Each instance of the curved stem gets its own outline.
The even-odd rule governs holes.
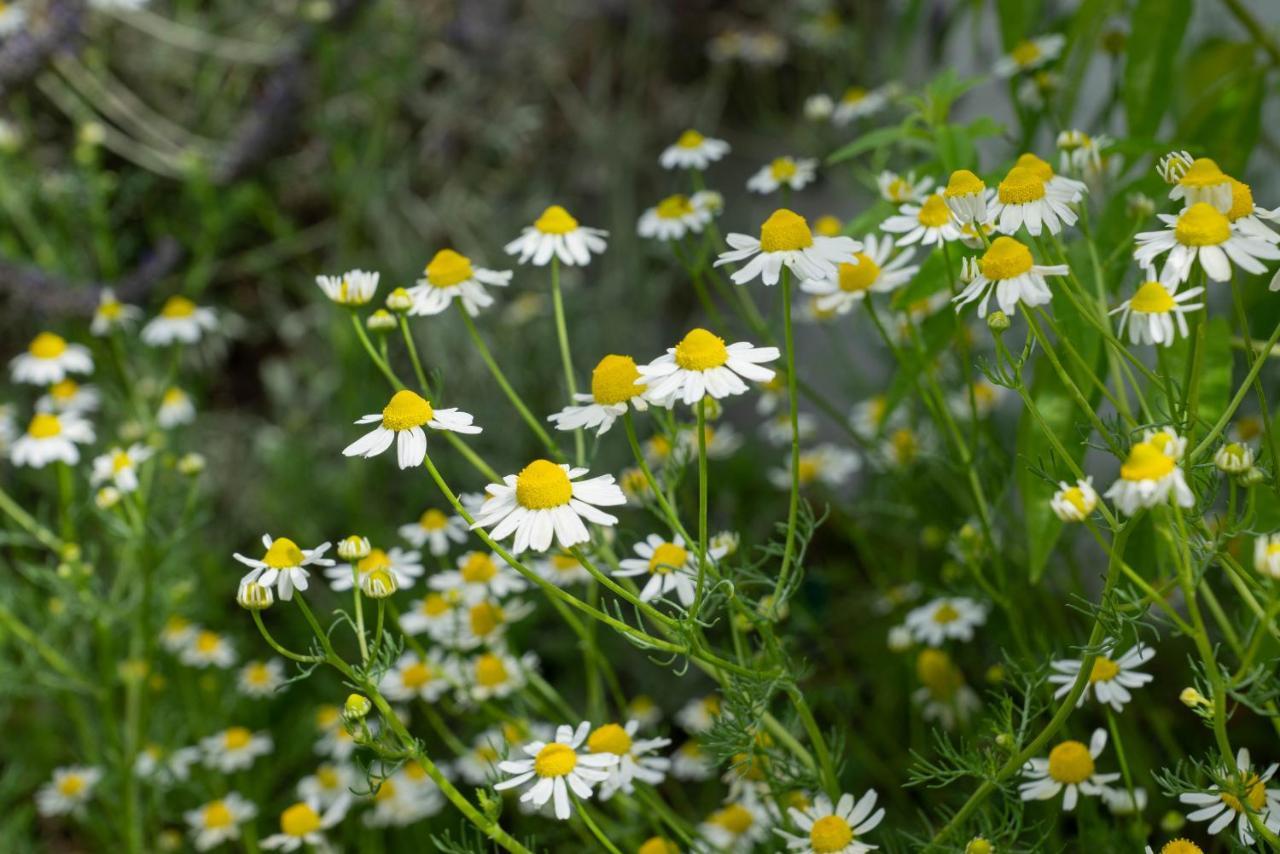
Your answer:
[[[308,664],[324,661],[322,656],[303,655],[289,650],[276,641],[265,626],[259,610],[252,610],[251,613],[261,635],[271,648],[281,655],[296,662]]]

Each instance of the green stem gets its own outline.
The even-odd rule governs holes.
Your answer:
[[[432,393],[420,360],[416,345],[409,326],[406,315],[402,313],[399,317],[399,325],[408,350],[415,375],[426,398],[430,401],[432,397]]]
[[[782,271],[781,290],[783,307],[784,339],[790,426],[791,431],[790,468],[791,481],[788,507],[786,535],[780,570],[774,589],[773,598],[770,609],[776,615],[789,579],[796,537],[796,523],[799,505],[800,481],[800,444],[798,424],[798,402],[792,317],[791,270],[785,266]]]
[[[568,399],[571,404],[576,403],[577,388],[570,348],[560,283],[559,266],[558,258],[553,257],[551,263],[551,282],[555,325],[568,394]],[[585,465],[585,447],[583,429],[574,429],[575,459],[577,466]]]
[[[358,314],[353,310],[350,314],[352,325],[362,345],[375,365],[397,392],[405,387],[390,368],[387,362],[377,353],[372,344]]]
[[[698,573],[694,600],[691,612],[695,616],[699,613],[705,588],[707,569],[708,527],[708,482],[706,440],[706,402],[704,397],[697,405],[698,476],[698,495],[699,505],[698,528]]]

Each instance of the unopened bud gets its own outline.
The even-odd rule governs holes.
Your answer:
[[[385,332],[395,329],[397,322],[393,315],[384,309],[378,309],[369,316],[366,321],[366,326],[370,331],[381,332]]]
[[[383,599],[389,597],[397,591],[398,585],[394,574],[383,567],[364,574],[361,579],[361,589],[365,596],[375,599]]]
[[[1210,705],[1210,700],[1193,687],[1187,687],[1180,693],[1179,698],[1181,702],[1189,708],[1195,708],[1199,706],[1206,706]]]
[[[206,466],[206,460],[204,456],[198,453],[191,452],[184,455],[177,461],[177,470],[182,474],[188,476],[194,476],[203,472]]]
[[[343,716],[349,720],[358,720],[362,719],[368,715],[372,708],[372,703],[368,698],[360,694],[352,693],[346,699],[343,709]]]
[[[257,611],[265,610],[273,605],[274,597],[271,588],[256,581],[242,581],[238,589],[236,599],[238,604],[246,610]]]
[[[1155,213],[1155,202],[1148,196],[1139,192],[1134,192],[1126,195],[1126,214],[1133,219],[1147,219]]]
[[[113,486],[108,486],[103,487],[96,492],[94,500],[97,507],[102,510],[107,510],[117,505],[121,499],[121,494],[119,490]]]
[[[393,290],[386,299],[386,308],[393,312],[407,312],[413,305],[413,298],[404,287],[400,287]]]
[[[1246,472],[1253,468],[1254,458],[1253,451],[1246,445],[1232,442],[1224,445],[1216,452],[1214,459],[1215,466],[1224,473],[1238,475]]]
[[[997,310],[988,316],[987,321],[988,327],[994,334],[998,334],[1002,333],[1010,328],[1011,322],[1008,316],[1002,311]]]
[[[978,836],[969,841],[964,850],[964,854],[992,854],[994,849],[991,843],[983,837]]]
[[[363,559],[371,553],[371,545],[367,538],[355,535],[350,535],[339,542],[336,553],[345,560],[351,561]]]

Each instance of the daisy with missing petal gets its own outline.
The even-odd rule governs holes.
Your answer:
[[[613,572],[614,577],[649,576],[639,596],[642,602],[647,602],[664,597],[673,591],[682,605],[687,608],[694,602],[698,567],[698,558],[696,550],[690,550],[679,533],[669,541],[656,534],[650,534],[646,539],[636,544],[635,552],[638,557],[622,559],[619,563],[619,569]],[[725,555],[724,548],[709,548],[707,555],[707,563],[712,564]]]
[[[842,127],[859,118],[871,116],[883,109],[889,99],[879,90],[868,90],[859,86],[850,86],[844,92],[839,101],[835,106],[832,115],[832,121],[835,126]]]
[[[321,813],[319,803],[303,801],[290,806],[280,814],[280,832],[266,837],[261,842],[262,847],[269,850],[296,851],[304,845],[327,851],[327,842],[323,831],[336,825],[343,819],[350,804],[346,801],[336,802]]]
[[[1209,158],[1195,158],[1178,177],[1169,194],[1170,199],[1184,201],[1184,206],[1190,206],[1197,203],[1206,203],[1225,214],[1231,209],[1233,198],[1231,178],[1224,173],[1215,161]]]
[[[912,694],[912,700],[922,708],[922,719],[928,722],[936,722],[945,729],[954,729],[957,724],[965,724],[980,707],[981,703],[976,693],[966,684],[963,674],[945,651],[926,647],[917,655],[916,674],[923,685]]]
[[[581,226],[562,206],[552,205],[545,210],[533,225],[524,228],[519,237],[507,244],[504,249],[508,254],[519,255],[519,263],[531,263],[537,266],[545,266],[555,257],[568,266],[578,265],[585,266],[593,255],[604,253],[608,231]]]
[[[1160,214],[1158,218],[1168,226],[1164,230],[1138,233],[1135,237],[1137,247],[1133,255],[1140,265],[1149,266],[1161,255],[1169,253],[1160,274],[1160,282],[1185,282],[1196,260],[1210,279],[1221,282],[1230,281],[1233,263],[1248,273],[1260,274],[1267,270],[1260,260],[1280,260],[1280,250],[1268,241],[1249,236],[1234,229],[1228,216],[1207,203],[1198,201],[1176,216]]]
[[[554,539],[565,549],[591,539],[583,520],[605,526],[615,526],[617,518],[597,508],[624,505],[627,499],[609,474],[578,480],[589,472],[586,468],[573,468],[542,459],[533,461],[516,475],[505,476],[502,484],[489,484],[485,490],[491,497],[476,514],[471,528],[491,528],[490,536],[497,541],[514,534],[512,552],[518,554],[530,548],[539,552],[547,551]]]
[[[240,837],[240,825],[257,816],[257,807],[234,791],[222,797],[183,814],[189,826],[194,847],[199,851],[207,851],[224,843],[236,840]]]
[[[951,301],[956,304],[957,313],[965,304],[978,300],[978,317],[986,317],[990,297],[995,294],[999,308],[1006,314],[1013,317],[1019,304],[1032,307],[1049,303],[1052,298],[1045,276],[1066,276],[1069,272],[1067,265],[1037,265],[1028,247],[1012,237],[1002,236],[995,239],[978,262],[978,275]]]
[[[93,370],[93,362],[88,348],[80,344],[69,343],[59,335],[49,332],[40,332],[30,343],[26,352],[14,357],[10,362],[10,374],[14,382],[38,385],[51,385],[62,381],[69,374],[90,374]]]
[[[212,309],[198,306],[191,300],[178,294],[168,298],[162,307],[160,313],[142,328],[140,336],[144,343],[154,347],[167,346],[175,343],[196,344],[204,334],[217,329],[217,315]]]
[[[1174,281],[1168,285],[1156,279],[1154,270],[1148,266],[1144,271],[1145,280],[1132,297],[1109,313],[1121,313],[1117,334],[1122,336],[1127,323],[1131,343],[1135,345],[1147,344],[1172,346],[1179,334],[1184,338],[1190,333],[1185,314],[1205,307],[1203,302],[1188,303],[1203,292],[1205,288],[1198,286],[1178,293],[1178,282]]]
[[[786,840],[787,850],[804,854],[864,854],[878,847],[859,841],[861,837],[873,830],[881,823],[885,813],[884,808],[875,809],[877,794],[875,790],[869,790],[859,799],[848,793],[843,794],[834,806],[826,794],[819,794],[812,805],[805,808],[789,807],[788,811],[794,823],[804,835],[797,835],[775,828],[774,832]]]
[[[50,462],[57,461],[73,466],[79,461],[80,452],[76,445],[92,443],[96,437],[90,423],[74,413],[53,414],[49,413],[37,413],[33,417],[25,434],[14,440],[9,450],[10,459],[15,465],[41,468]]]
[[[953,218],[951,210],[941,192],[935,192],[919,203],[902,204],[897,215],[888,217],[880,227],[886,233],[902,235],[896,241],[897,246],[906,246],[918,243],[923,246],[940,245],[960,239],[960,232]]]
[[[1097,773],[1095,762],[1105,747],[1108,738],[1105,730],[1097,728],[1092,735],[1089,745],[1073,740],[1062,741],[1051,750],[1047,759],[1033,758],[1023,766],[1023,773],[1027,781],[1019,785],[1021,800],[1050,800],[1065,790],[1062,806],[1064,811],[1073,811],[1080,794],[1102,796],[1109,784],[1120,778],[1120,773]]]
[[[115,329],[127,327],[137,320],[142,313],[140,308],[120,302],[116,297],[113,289],[108,287],[102,289],[99,295],[99,300],[90,327],[91,334],[101,337],[109,334]]]
[[[782,156],[775,159],[755,173],[747,182],[748,190],[761,194],[770,194],[784,187],[792,190],[799,190],[815,180],[817,161],[811,158],[793,158],[789,156]]]
[[[281,600],[290,601],[294,590],[306,591],[308,587],[309,572],[303,567],[314,565],[320,567],[332,567],[335,561],[322,557],[331,545],[327,541],[312,549],[302,549],[291,539],[282,537],[274,540],[269,534],[263,534],[262,543],[266,550],[262,559],[253,559],[237,553],[233,555],[235,559],[252,569],[241,581],[250,582],[256,581],[267,587],[276,586]]]
[[[657,205],[646,210],[639,219],[636,230],[639,236],[667,242],[681,239],[688,233],[698,234],[712,218],[714,211],[705,204],[705,199],[691,198],[680,193],[663,198]]]
[[[525,590],[528,585],[524,577],[506,564],[496,552],[471,551],[460,556],[457,561],[457,569],[440,572],[427,579],[429,586],[439,591],[457,590],[467,602],[473,603],[488,597],[502,598]]]
[[[1176,459],[1165,452],[1165,446],[1145,441],[1134,444],[1120,470],[1120,476],[1105,494],[1122,513],[1132,516],[1141,509],[1167,503],[1171,496],[1178,505],[1185,508],[1194,506],[1195,498],[1186,482],[1184,474]]]
[[[1097,507],[1098,495],[1092,485],[1092,475],[1073,484],[1059,481],[1059,488],[1051,498],[1051,508],[1061,522],[1081,522],[1090,517]]]
[[[863,246],[848,236],[826,237],[814,236],[804,218],[783,207],[775,211],[761,226],[759,239],[740,233],[730,233],[725,240],[732,249],[719,255],[714,266],[745,262],[730,278],[737,284],[746,284],[759,276],[766,285],[777,285],[784,264],[801,280],[826,278],[840,262],[851,262]]]
[[[99,486],[109,482],[122,493],[130,493],[136,490],[139,484],[137,473],[139,466],[153,455],[153,450],[145,445],[136,443],[126,448],[113,448],[105,454],[94,458],[90,480],[93,485]]]
[[[249,768],[258,757],[270,754],[274,746],[271,736],[266,733],[255,733],[244,727],[235,726],[200,740],[200,746],[204,754],[204,761],[207,766],[228,774]]]
[[[993,68],[993,73],[1000,77],[1011,77],[1018,73],[1037,69],[1058,58],[1065,44],[1065,36],[1055,33],[1021,41],[1007,54],[998,59]]]
[[[1004,234],[1013,234],[1023,227],[1032,237],[1039,236],[1045,228],[1053,235],[1060,233],[1064,226],[1073,225],[1078,218],[1068,205],[1077,195],[1073,188],[1051,187],[1042,170],[1029,166],[1014,166],[997,187],[996,201],[990,214]]]
[[[54,771],[51,781],[42,786],[36,793],[35,798],[37,810],[43,816],[55,816],[76,813],[81,811],[90,798],[103,773],[100,768],[81,766],[60,767]]]
[[[170,429],[194,421],[196,412],[189,396],[182,389],[175,387],[171,387],[164,392],[156,417],[157,423],[161,428]]]
[[[1179,802],[1200,808],[1185,816],[1192,822],[1211,821],[1207,831],[1210,835],[1216,835],[1236,822],[1239,841],[1244,847],[1251,848],[1254,843],[1254,836],[1248,813],[1256,814],[1271,832],[1280,831],[1280,789],[1270,789],[1266,786],[1280,766],[1274,763],[1260,773],[1252,769],[1250,754],[1247,748],[1240,748],[1236,755],[1236,772],[1224,772],[1223,777],[1233,778],[1226,792],[1217,785],[1211,786],[1207,792],[1187,792],[1179,796]]]
[[[240,693],[250,697],[259,698],[271,696],[284,684],[285,678],[284,661],[278,658],[273,658],[265,661],[253,661],[246,664],[237,675],[237,683]]]
[[[1274,533],[1259,537],[1255,540],[1254,559],[1255,570],[1274,579],[1280,580],[1280,533]]]
[[[481,309],[492,305],[493,299],[486,290],[486,286],[503,287],[508,285],[513,275],[511,271],[498,271],[474,267],[469,258],[451,249],[445,249],[437,252],[425,268],[424,275],[408,292],[414,301],[408,313],[412,316],[425,316],[441,314],[453,301],[460,300],[468,315],[476,317]]]
[[[818,484],[831,488],[838,488],[848,481],[849,477],[861,468],[861,458],[855,451],[832,444],[822,444],[802,452],[799,459],[798,480],[802,488]],[[789,457],[784,467],[770,470],[769,481],[778,489],[789,489],[792,482]]]
[[[877,186],[881,198],[894,204],[899,205],[910,202],[918,202],[923,200],[928,192],[934,185],[934,178],[927,176],[917,179],[915,172],[909,172],[904,176],[886,169],[877,175]]]
[[[435,508],[429,508],[423,512],[416,521],[401,526],[397,529],[400,536],[416,548],[426,547],[433,556],[439,557],[445,555],[451,547],[450,543],[460,544],[466,541],[467,524],[461,516],[455,515],[450,516]]]
[[[604,356],[593,370],[590,393],[575,394],[576,403],[547,418],[560,430],[594,429],[599,436],[608,431],[616,419],[632,408],[642,412],[649,406],[645,398],[646,387],[634,360],[631,356],[611,355]]]
[[[354,307],[363,306],[371,301],[378,287],[380,276],[378,272],[355,269],[338,276],[318,275],[315,280],[317,285],[328,299],[339,305]]]
[[[450,667],[438,649],[432,649],[425,657],[411,651],[403,653],[392,668],[383,676],[378,689],[391,700],[398,702],[420,699],[432,704],[453,686],[448,676]]]
[[[610,754],[617,757],[617,763],[608,770],[608,777],[600,786],[599,800],[606,801],[619,791],[630,795],[634,790],[634,781],[638,780],[649,785],[658,785],[663,781],[670,766],[670,760],[665,757],[650,755],[655,751],[668,746],[672,742],[667,738],[639,739],[635,737],[640,725],[637,720],[629,720],[624,727],[616,723],[605,724],[592,730],[587,740],[587,748],[593,754]]]
[[[777,360],[780,354],[777,347],[756,347],[745,341],[726,345],[723,339],[704,329],[692,329],[674,348],[669,348],[666,354],[639,368],[640,375],[648,386],[648,397],[657,404],[670,408],[678,400],[692,407],[707,395],[717,399],[745,393],[750,390],[743,379],[761,383],[772,380],[775,372],[761,364]]]
[[[68,378],[50,386],[48,392],[37,400],[36,410],[40,412],[75,413],[83,415],[96,411],[100,407],[101,396],[96,387],[86,384],[82,385]]]
[[[983,604],[967,597],[936,598],[925,605],[915,608],[906,615],[904,623],[916,641],[934,647],[941,646],[945,640],[969,641],[973,638],[974,630],[985,623],[988,608]]]
[[[368,554],[353,563],[342,563],[324,570],[324,574],[329,581],[331,588],[336,591],[344,591],[352,589],[354,583],[361,582],[373,573],[380,571],[390,573],[398,590],[411,587],[417,578],[423,575],[424,569],[419,552],[393,547],[387,550],[371,548]]]
[[[915,265],[908,266],[915,250],[909,249],[893,256],[894,243],[891,238],[872,234],[863,240],[864,249],[855,254],[855,262],[840,262],[832,274],[820,279],[806,279],[800,284],[803,291],[817,296],[816,305],[819,310],[845,314],[872,293],[891,292],[912,279],[920,268]]]
[[[343,455],[371,458],[380,454],[396,442],[398,466],[405,469],[421,466],[426,456],[427,436],[424,427],[467,434],[479,434],[482,428],[472,425],[473,416],[455,408],[436,409],[424,398],[407,388],[395,393],[382,412],[365,415],[353,423],[360,424],[379,423],[376,428],[345,448]]]
[[[225,670],[235,664],[237,657],[233,646],[227,637],[211,630],[201,629],[191,635],[188,644],[180,650],[179,657],[181,662],[191,667],[204,668],[212,666]]]
[[[686,129],[675,143],[662,151],[659,164],[665,169],[682,169],[705,170],[710,164],[723,158],[730,150],[729,144],[722,140],[707,137],[693,129]]]
[[[1136,670],[1148,662],[1156,655],[1154,649],[1137,644],[1118,657],[1112,658],[1112,650],[1108,649],[1094,659],[1086,686],[1077,703],[1077,707],[1082,706],[1092,693],[1100,704],[1109,705],[1117,714],[1133,698],[1129,690],[1144,686],[1153,680],[1153,676]],[[1076,659],[1052,661],[1050,666],[1054,673],[1049,674],[1048,681],[1059,686],[1054,695],[1056,700],[1069,694],[1079,674],[1082,662]]]
[[[532,783],[520,798],[521,802],[540,807],[553,800],[556,819],[567,820],[571,814],[570,789],[579,799],[590,799],[594,785],[604,782],[609,776],[608,769],[618,764],[619,757],[611,753],[580,753],[579,749],[590,731],[590,723],[583,721],[575,730],[565,724],[557,728],[554,740],[550,742],[534,741],[520,748],[530,759],[507,760],[499,763],[500,770],[513,776],[495,785],[496,790],[502,791]]]

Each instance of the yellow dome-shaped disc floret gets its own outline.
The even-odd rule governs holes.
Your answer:
[[[609,753],[621,756],[626,755],[632,750],[632,739],[623,727],[615,723],[609,723],[595,729],[590,735],[587,742],[589,750],[594,753]]]
[[[1175,839],[1165,844],[1160,850],[1160,854],[1203,854],[1203,849],[1195,843],[1185,839]]]
[[[271,568],[278,569],[283,569],[300,566],[304,560],[304,556],[299,546],[289,538],[282,537],[274,540],[261,561]]]
[[[517,503],[526,508],[535,510],[555,508],[568,504],[572,497],[572,485],[566,472],[562,467],[548,460],[540,459],[530,463],[517,475],[516,490]]]
[[[1035,170],[1029,168],[1014,166],[998,186],[999,201],[1006,204],[1025,204],[1042,199],[1046,193],[1045,182]]]
[[[693,129],[687,129],[682,133],[677,142],[677,146],[688,149],[696,148],[702,145],[705,140],[704,135]]]
[[[1029,248],[1012,237],[1000,236],[994,240],[980,260],[979,265],[982,275],[991,281],[996,281],[1013,278],[1030,272],[1035,264]]]
[[[986,189],[985,182],[972,171],[963,169],[952,172],[943,194],[948,198],[954,198],[960,196],[978,194]]]
[[[37,413],[30,422],[27,433],[31,438],[40,439],[52,438],[61,434],[62,426],[57,416],[49,413]]]
[[[855,256],[857,263],[839,263],[838,268],[838,285],[843,292],[856,293],[867,291],[878,279],[882,269],[867,253],[859,252]]]
[[[312,807],[305,803],[299,802],[286,809],[281,815],[280,822],[281,831],[287,836],[298,837],[304,837],[319,830],[322,824],[320,817]]]
[[[1158,480],[1169,474],[1175,468],[1175,460],[1164,453],[1163,449],[1151,442],[1142,442],[1133,446],[1126,461],[1122,464],[1120,472],[1122,479],[1130,481]]]
[[[1142,313],[1167,313],[1175,308],[1176,303],[1163,284],[1157,281],[1151,281],[1143,284],[1137,291],[1130,301],[1131,310]]]
[[[464,556],[460,569],[460,573],[464,581],[473,584],[482,584],[487,582],[497,575],[498,568],[491,556],[483,552],[473,551]]]
[[[54,333],[48,332],[40,332],[31,342],[28,349],[29,354],[39,359],[55,359],[67,350],[67,343],[64,338]]]
[[[1094,775],[1095,764],[1087,746],[1079,741],[1069,740],[1056,745],[1049,754],[1049,776],[1057,782],[1067,784],[1077,784],[1085,781]]]
[[[656,205],[657,217],[664,219],[679,219],[694,214],[694,208],[689,198],[681,193],[666,197]]]
[[[474,670],[476,683],[482,687],[491,688],[507,683],[509,677],[505,664],[499,656],[491,653],[485,653],[476,660]]]
[[[794,177],[797,172],[797,165],[793,159],[789,157],[780,157],[772,161],[770,165],[770,171],[774,179],[780,182],[786,181]]]
[[[639,383],[640,375],[634,359],[628,356],[610,354],[604,357],[592,371],[591,392],[595,402],[602,405],[614,405],[626,402],[643,393],[646,387]]]
[[[696,371],[707,370],[723,366],[728,360],[728,353],[724,340],[702,328],[694,328],[676,345],[674,358],[678,366],[686,370]]]
[[[1185,210],[1179,217],[1175,226],[1175,236],[1180,243],[1189,246],[1200,246],[1219,245],[1229,239],[1231,234],[1230,221],[1226,216],[1208,203],[1198,202]]]
[[[678,846],[669,840],[662,837],[655,836],[648,839],[636,849],[636,854],[680,854]]]
[[[950,222],[952,214],[941,193],[933,193],[923,202],[917,215],[917,219],[920,224],[929,228],[939,228]]]
[[[571,216],[565,208],[559,205],[552,205],[544,210],[540,217],[535,221],[534,226],[537,230],[547,234],[565,234],[576,230],[579,226],[578,221]]]
[[[382,426],[393,431],[401,431],[423,426],[432,420],[434,413],[431,404],[417,393],[407,389],[402,389],[395,394],[382,412]]]
[[[562,777],[572,772],[577,764],[577,755],[573,748],[558,742],[552,742],[543,747],[539,752],[534,761],[534,769],[538,776],[546,778]]]
[[[1028,169],[1035,173],[1043,182],[1047,183],[1055,177],[1055,172],[1051,164],[1033,153],[1024,153],[1018,157],[1015,163],[1015,168],[1023,168]]]
[[[788,209],[781,208],[774,211],[761,227],[760,236],[761,249],[766,252],[793,251],[813,246],[813,236],[805,218]]]
[[[650,574],[668,574],[684,566],[688,558],[688,553],[686,549],[674,543],[663,543],[655,548],[648,564]]]
[[[809,833],[812,850],[818,854],[828,854],[844,850],[854,838],[853,828],[842,817],[835,815],[829,815],[818,819],[814,823]]]
[[[451,249],[445,249],[437,252],[425,268],[425,274],[429,284],[437,288],[446,288],[454,286],[472,278],[473,270],[470,259],[463,255]]]
[[[194,302],[183,296],[176,295],[170,297],[163,306],[160,312],[161,316],[168,318],[187,318],[194,315],[197,307]]]
[[[1232,204],[1227,213],[1228,220],[1232,222],[1249,215],[1253,214],[1255,205],[1250,185],[1232,178],[1228,177],[1232,188]]]
[[[1218,185],[1228,181],[1228,176],[1223,172],[1215,161],[1209,158],[1196,158],[1178,181],[1181,186],[1199,189]]]

